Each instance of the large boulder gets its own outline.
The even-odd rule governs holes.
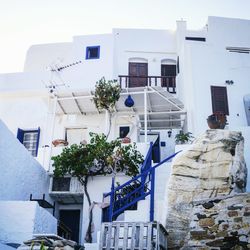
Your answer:
[[[225,130],[207,130],[204,134],[195,140],[188,150],[175,159],[172,165],[172,173],[170,179],[168,190],[168,214],[166,223],[166,227],[169,233],[169,239],[168,244],[170,249],[180,249],[184,244],[184,240],[189,231],[190,225],[190,221],[193,211],[193,202],[216,197],[226,196],[245,191],[247,174],[247,170],[243,154],[243,148],[244,140],[240,132],[236,132]],[[207,206],[211,205],[208,202]]]

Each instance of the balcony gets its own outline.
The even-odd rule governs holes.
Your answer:
[[[176,76],[137,76],[123,75],[119,75],[119,80],[120,86],[122,89],[127,88],[140,87],[151,86],[167,88],[165,89],[170,93],[175,94],[176,92]]]

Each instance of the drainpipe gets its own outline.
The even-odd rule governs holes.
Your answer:
[[[48,172],[50,172],[51,163],[52,149],[53,145],[52,143],[54,135],[55,125],[55,118],[56,112],[57,100],[57,96],[54,96],[54,103],[53,107],[52,120],[51,128],[50,143],[50,147],[49,162]]]
[[[144,91],[144,142],[147,143],[147,88],[145,88]]]

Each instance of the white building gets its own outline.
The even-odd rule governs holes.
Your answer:
[[[250,169],[250,157],[247,151],[250,145],[250,128],[247,122],[247,111],[249,117],[249,108],[245,110],[243,99],[250,91],[248,85],[250,77],[250,21],[216,17],[209,17],[206,25],[200,30],[188,30],[185,21],[177,21],[176,31],[164,30],[115,29],[111,34],[81,36],[73,37],[72,43],[66,43],[35,45],[28,50],[24,68],[24,72],[0,75],[0,117],[45,169],[52,173],[50,157],[61,152],[62,147],[53,147],[52,141],[56,139],[66,140],[71,144],[89,139],[89,132],[106,132],[109,126],[106,113],[98,113],[92,100],[95,83],[103,76],[107,79],[117,79],[122,88],[121,97],[116,107],[116,111],[112,118],[112,125],[110,139],[121,137],[121,131],[128,131],[128,135],[144,155],[148,151],[149,140],[154,142],[154,161],[158,162],[174,152],[175,142],[174,137],[179,130],[190,131],[196,136],[207,129],[207,117],[217,110],[226,113],[228,122],[226,129],[242,131],[245,141],[245,158]],[[69,191],[53,190],[53,182],[50,183],[50,195],[56,202],[56,218],[72,216],[79,222],[76,239],[83,243],[87,222],[88,207],[84,199],[82,188],[73,177],[68,187]],[[164,192],[168,182],[169,168],[159,167],[156,178],[155,219],[163,220],[158,212],[164,210]],[[101,203],[104,192],[109,192],[112,178],[99,176],[93,179],[90,185],[92,200]],[[138,208],[139,212],[127,210],[121,220],[149,220],[148,207],[149,201],[139,201]],[[101,211],[96,207],[94,219],[96,229],[93,235],[95,242],[101,222]],[[124,102],[130,93],[135,103],[132,108],[125,107]],[[127,180],[125,176],[120,176],[121,182]],[[250,181],[246,189],[250,192]],[[98,182],[98,191],[95,188]]]

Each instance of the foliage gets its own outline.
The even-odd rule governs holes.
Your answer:
[[[67,174],[77,177],[83,186],[86,197],[90,207],[91,205],[91,200],[87,189],[88,177],[99,175],[116,174],[118,172],[123,172],[127,175],[134,176],[139,173],[138,167],[143,161],[143,157],[139,151],[137,151],[135,144],[122,146],[121,141],[117,139],[109,142],[107,141],[107,137],[103,134],[99,135],[94,133],[90,133],[90,143],[84,145],[82,144],[78,145],[74,144],[69,147],[64,148],[60,155],[52,157],[54,169],[54,175],[57,177],[63,176]],[[85,239],[88,242],[92,242],[92,238],[91,233],[93,214],[91,209],[89,217],[89,223]]]
[[[90,133],[91,140],[89,144],[82,144],[78,145],[74,144],[69,147],[64,148],[61,154],[57,156],[52,157],[54,169],[55,176],[64,176],[65,174],[69,174],[78,178],[83,185],[87,178],[91,176],[104,175],[119,172],[123,172],[127,175],[132,176],[136,175],[138,172],[138,166],[143,162],[143,158],[139,151],[137,151],[135,145],[131,145],[131,144],[124,146],[121,145],[121,141],[117,139],[109,142],[108,143],[107,138],[104,134],[98,135],[100,134]]]
[[[118,81],[114,80],[108,80],[107,82],[103,76],[96,84],[95,91],[95,95],[93,99],[97,109],[100,111],[105,110],[112,112],[116,102],[119,100],[121,91],[120,87],[116,82]]]
[[[184,133],[181,129],[178,134],[176,134],[175,138],[175,142],[178,144],[182,144],[190,142],[194,137],[193,137],[191,132]]]

